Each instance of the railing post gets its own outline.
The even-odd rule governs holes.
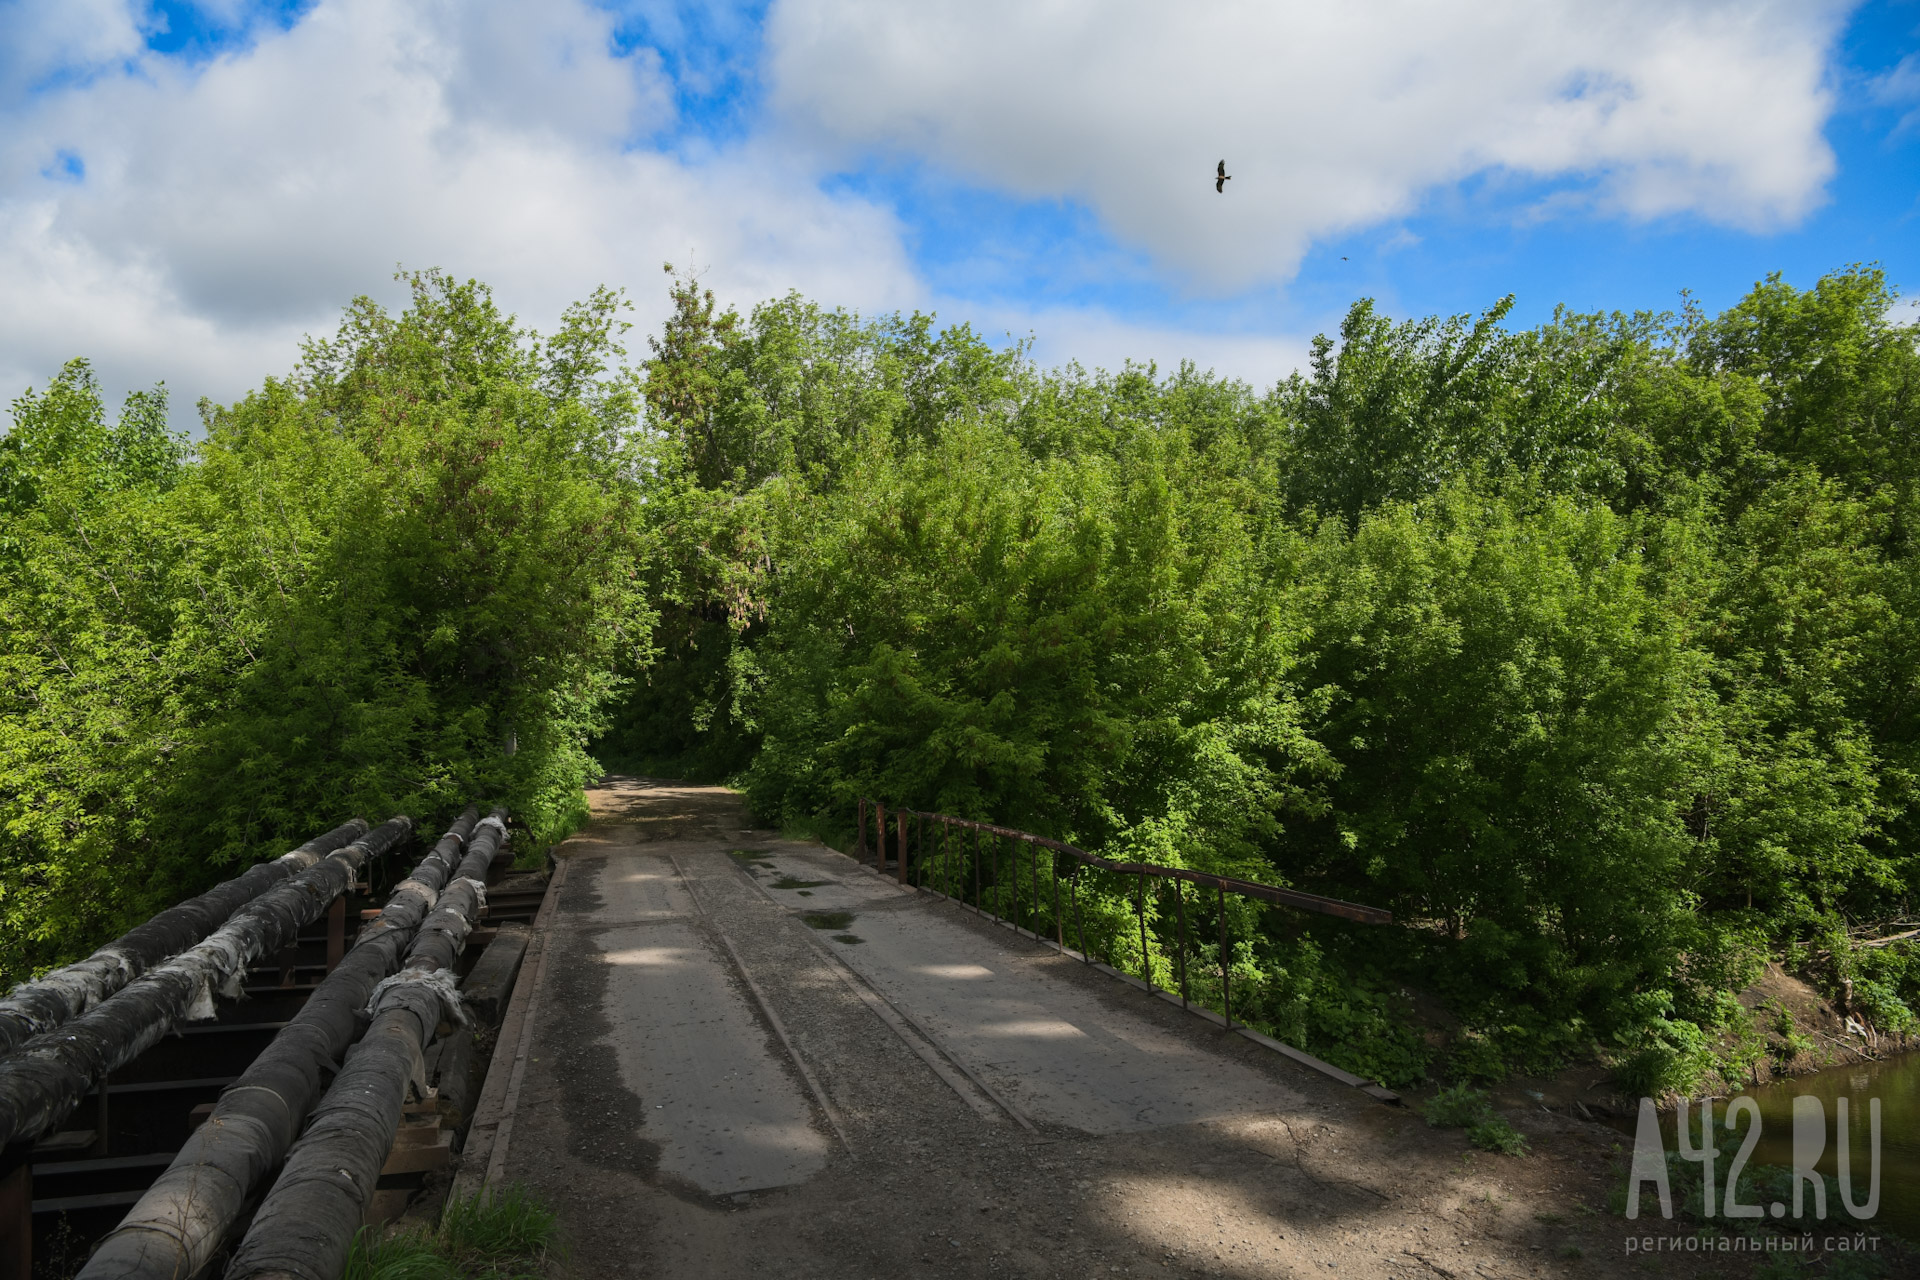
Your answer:
[[[1220,941],[1220,950],[1223,986],[1223,1010],[1228,1030],[1233,1027],[1230,998],[1230,955],[1227,919],[1224,903],[1224,885],[1217,886],[1218,898]]]
[[[1069,891],[1076,922],[1076,931],[1079,948],[1082,952],[1083,962],[1090,965],[1091,961],[1086,945],[1082,915],[1078,904],[1077,893],[1078,873],[1080,869],[1077,864],[1069,881]]]
[[[1064,952],[1064,925],[1060,907],[1059,883],[1060,879],[1058,853],[1050,850],[1050,869],[1052,873],[1054,894],[1054,914],[1056,926],[1057,944]]]
[[[876,870],[884,874],[886,847],[886,812],[884,803],[875,800],[875,809],[877,829],[876,852]]]
[[[1038,890],[1038,856],[1039,846],[1029,843],[1030,862],[1029,866],[1031,895],[1030,902],[1030,930],[1037,941],[1039,936],[1037,927],[1039,908],[1041,902]]]
[[[1016,839],[1009,839],[1008,843],[1011,866],[1009,879],[1011,892],[1012,924],[1017,933],[1020,927],[1018,888],[1018,866],[1019,850],[1024,842]]]
[[[1186,923],[1184,909],[1184,882],[1176,878],[1175,883],[1178,920],[1178,974],[1183,1007],[1187,1006],[1189,999],[1185,957],[1188,945]]]
[[[1007,919],[1000,909],[1007,905],[1000,901],[1000,838],[996,834],[993,838],[993,918],[998,919]]]
[[[904,885],[908,882],[907,862],[910,810],[901,810],[898,820],[898,846],[897,883]]]
[[[863,796],[857,799],[857,837],[854,855],[857,861],[864,862],[866,851],[866,830],[868,802]]]
[[[1150,993],[1154,990],[1150,962],[1150,954],[1144,907],[1144,894],[1147,874],[1143,871],[1139,876],[1136,895],[1142,951],[1142,975],[1147,984]]]
[[[974,900],[974,908],[978,915],[982,909],[982,894],[980,852],[980,829],[976,826],[973,832],[973,873],[975,893]]]

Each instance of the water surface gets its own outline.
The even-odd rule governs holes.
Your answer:
[[[1847,1099],[1852,1194],[1856,1205],[1866,1202],[1871,1176],[1870,1103],[1877,1098],[1880,1108],[1880,1201],[1876,1215],[1860,1223],[1829,1192],[1825,1230],[1876,1229],[1920,1242],[1920,1052],[1908,1052],[1883,1061],[1840,1067],[1744,1091],[1759,1104],[1762,1134],[1751,1155],[1752,1165],[1792,1166],[1792,1108],[1795,1097],[1808,1096],[1820,1099],[1827,1123],[1826,1147],[1816,1169],[1837,1176],[1837,1100]],[[1745,1141],[1745,1121],[1737,1119],[1734,1132],[1725,1128],[1726,1098],[1713,1102],[1718,1153],[1715,1182],[1723,1189],[1729,1164]],[[1667,1151],[1676,1150],[1675,1115],[1661,1117]],[[1690,1139],[1698,1143],[1700,1120],[1697,1105],[1690,1109]]]

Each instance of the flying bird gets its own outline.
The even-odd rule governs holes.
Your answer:
[[[1216,192],[1224,192],[1224,183],[1232,177],[1226,172],[1224,158],[1218,162],[1216,177]]]

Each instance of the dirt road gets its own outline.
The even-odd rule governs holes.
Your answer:
[[[578,1275],[617,1277],[891,1277],[1280,1276],[1453,1277],[1747,1274],[1744,1261],[1628,1254],[1629,1226],[1603,1209],[1618,1134],[1545,1111],[1509,1113],[1534,1146],[1523,1158],[1474,1152],[1457,1131],[1430,1130],[1412,1110],[1388,1106],[944,901],[893,885],[833,851],[748,829],[738,797],[726,790],[616,778],[591,794],[595,821],[556,852],[569,865],[548,925],[547,956],[503,1169],[560,1209]]]

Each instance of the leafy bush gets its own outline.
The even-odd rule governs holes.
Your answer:
[[[1500,1117],[1490,1117],[1468,1127],[1467,1134],[1470,1142],[1483,1149],[1512,1156],[1524,1155],[1529,1148],[1525,1138]]]
[[[1430,1127],[1465,1128],[1469,1142],[1483,1149],[1509,1155],[1522,1155],[1529,1149],[1524,1137],[1494,1111],[1489,1096],[1462,1083],[1441,1090],[1425,1106],[1425,1116]]]
[[[1491,1103],[1487,1094],[1461,1083],[1440,1090],[1426,1105],[1424,1113],[1429,1126],[1458,1128],[1471,1126],[1491,1114]]]
[[[161,394],[135,395],[112,425],[84,363],[14,403],[13,426],[0,445],[0,829],[0,984],[83,950],[163,904],[359,812],[375,821],[402,811],[429,825],[474,800],[505,802],[539,846],[575,824],[616,657],[645,647],[650,615],[632,569],[641,546],[633,475],[636,396],[613,368],[618,300],[603,292],[575,309],[548,340],[520,331],[481,287],[430,274],[412,277],[413,305],[398,317],[357,302],[334,338],[309,343],[300,367],[227,408],[206,408],[206,437],[193,445],[166,435]]]
[[[674,671],[651,673],[621,715],[708,776],[736,768],[757,813],[788,828],[845,832],[857,795],[1016,825],[1120,856],[1244,875],[1389,907],[1401,924],[1356,946],[1338,921],[1242,918],[1227,967],[1253,1021],[1381,1078],[1418,1079],[1431,1064],[1393,991],[1418,984],[1462,1022],[1446,1070],[1478,1080],[1601,1054],[1646,1089],[1683,1088],[1751,1039],[1721,999],[1751,981],[1755,962],[1843,922],[1895,913],[1919,880],[1910,779],[1920,775],[1920,707],[1903,696],[1920,672],[1920,424],[1912,419],[1920,349],[1877,271],[1853,268],[1801,291],[1772,278],[1724,315],[1568,315],[1523,333],[1503,328],[1506,302],[1480,316],[1393,322],[1362,301],[1304,371],[1264,393],[1193,370],[1046,371],[920,315],[867,321],[789,298],[738,316],[684,281],[645,384],[664,459],[651,501]],[[1176,946],[1162,908],[1144,953],[1118,890],[1084,903],[1092,949],[1158,973]],[[1855,992],[1891,1028],[1920,993],[1918,977],[1881,961]]]
[[[506,799],[544,842],[577,821],[596,739],[613,759],[740,782],[759,817],[788,829],[847,833],[857,797],[995,820],[1107,853],[1296,887],[1392,910],[1389,928],[1232,905],[1229,940],[1178,941],[1178,910],[1155,902],[1142,941],[1127,886],[1086,877],[1080,903],[1088,948],[1166,984],[1184,959],[1196,997],[1220,1008],[1230,981],[1238,1016],[1351,1068],[1404,1084],[1435,1067],[1406,993],[1439,999],[1459,1028],[1443,1070],[1468,1081],[1600,1055],[1645,1092],[1679,1088],[1752,1055],[1756,1033],[1728,1002],[1772,955],[1838,985],[1885,1031],[1913,1026],[1920,976],[1909,946],[1853,953],[1848,928],[1901,916],[1920,882],[1920,497],[1920,328],[1899,324],[1882,274],[1854,267],[1800,289],[1771,277],[1723,315],[1570,315],[1516,332],[1504,301],[1478,316],[1394,321],[1363,300],[1301,372],[1262,391],[1194,369],[1051,370],[922,315],[865,319],[788,296],[737,315],[687,279],[642,371],[620,368],[618,299],[597,293],[545,340],[517,329],[480,286],[422,275],[402,316],[359,302],[293,373],[208,416],[204,442],[169,438],[159,395],[136,396],[113,425],[83,364],[17,402],[0,461],[0,961],[7,977],[71,954],[137,912],[357,810],[435,815],[475,795]]]

